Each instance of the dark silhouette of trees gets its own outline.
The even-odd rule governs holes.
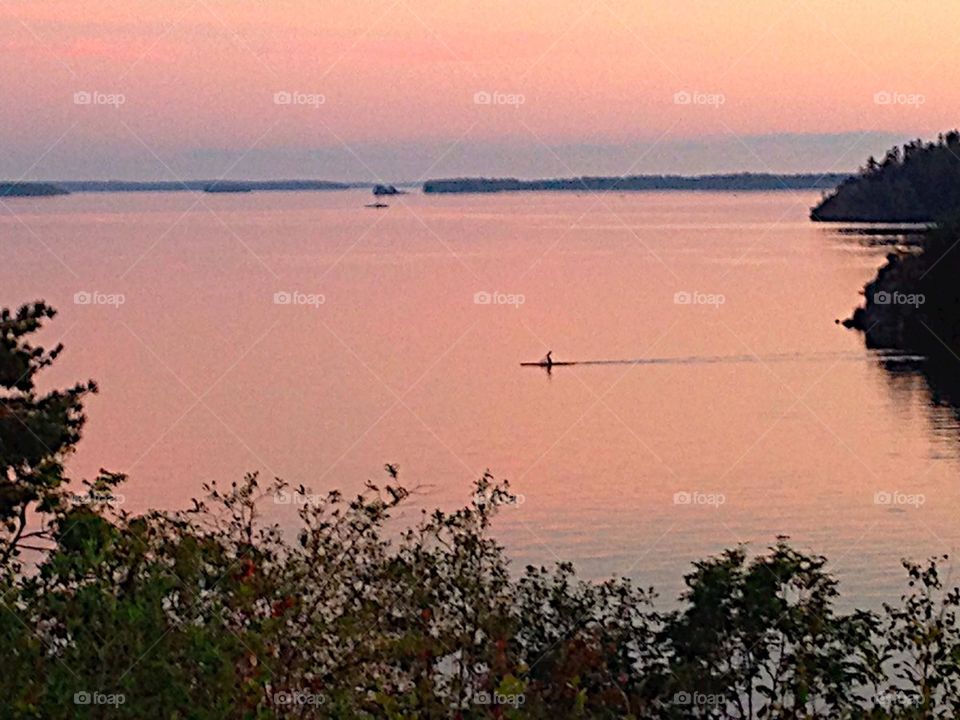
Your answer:
[[[868,345],[872,347],[915,350],[932,356],[951,355],[960,351],[960,283],[956,282],[960,273],[960,219],[947,221],[925,235],[919,252],[888,254],[886,262],[864,289],[864,305],[856,310],[846,325],[865,331]]]
[[[40,393],[36,386],[37,375],[54,362],[63,349],[61,344],[50,350],[30,344],[29,337],[41,328],[44,322],[54,317],[55,311],[42,302],[20,307],[15,313],[5,308],[0,311],[0,524],[0,567],[17,559],[23,542],[37,542],[49,537],[46,527],[27,532],[31,513],[52,513],[62,507],[64,492],[63,460],[74,448],[85,420],[82,403],[84,396],[97,390],[93,382],[81,383],[67,389]]]
[[[925,143],[918,139],[890,150],[879,163],[871,156],[856,176],[843,181],[832,193],[827,194],[811,212],[811,219],[823,221],[870,222],[937,222],[960,210],[960,133],[955,130],[939,136],[937,142]]]
[[[613,192],[673,190],[702,191],[768,191],[822,189],[833,188],[848,176],[841,174],[792,174],[738,173],[695,176],[667,175],[640,175],[615,177],[577,177],[550,179],[522,180],[514,178],[460,178],[427,180],[422,188],[425,193],[481,193],[535,191]]]

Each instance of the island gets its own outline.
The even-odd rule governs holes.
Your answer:
[[[55,184],[40,182],[0,182],[0,197],[36,197],[59,196],[70,194],[69,190]]]
[[[406,194],[404,191],[398,190],[396,186],[389,185],[378,184],[374,186],[372,191],[375,196],[388,196]]]
[[[693,176],[673,175],[640,175],[613,177],[594,177],[586,176],[569,178],[524,180],[513,178],[460,178],[427,180],[423,186],[423,193],[480,193],[534,191],[649,191],[672,190],[695,191],[767,191],[790,190],[825,190],[834,188],[849,177],[846,173],[808,174],[735,173]]]
[[[219,181],[211,184],[204,187],[204,192],[209,193],[250,193],[253,189],[249,184]]]
[[[231,181],[218,179],[212,180],[160,181],[123,181],[115,180],[61,181],[56,185],[70,192],[102,192],[106,193],[123,192],[225,192],[280,191],[328,191],[367,188],[372,186],[368,183],[345,183],[322,180],[289,180]]]

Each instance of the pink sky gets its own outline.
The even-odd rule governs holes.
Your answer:
[[[596,171],[692,171],[736,169],[730,143],[740,137],[844,133],[852,154],[839,169],[851,169],[894,137],[935,134],[957,124],[960,90],[952,74],[958,58],[960,3],[889,0],[843,3],[814,0],[669,0],[438,1],[196,0],[5,0],[0,6],[0,92],[4,98],[0,174],[5,177],[111,176],[154,177],[219,173],[239,159],[234,174],[376,175],[401,173],[405,178],[470,171],[493,158],[508,172],[511,155],[518,175]],[[767,156],[741,158],[744,168],[802,169],[784,158],[800,155],[795,137]],[[700,167],[690,156],[690,141],[727,148],[715,168]],[[74,104],[77,91],[123,96],[122,106]],[[323,104],[277,105],[273,99],[278,91],[323,97]],[[475,104],[478,91],[522,97],[522,104]],[[591,146],[625,147],[620,163],[589,156]],[[815,160],[822,166],[839,149],[834,138]],[[693,102],[678,105],[675,94],[690,92]]]

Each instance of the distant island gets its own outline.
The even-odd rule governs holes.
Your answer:
[[[57,196],[70,194],[69,190],[60,185],[55,185],[50,183],[30,182],[0,182],[0,198],[5,197],[26,197]]]
[[[694,176],[672,175],[639,175],[619,177],[587,176],[567,178],[524,180],[513,178],[470,178],[432,179],[423,183],[422,190],[426,194],[449,193],[483,193],[537,191],[647,191],[670,190],[693,191],[725,191],[830,190],[852,181],[849,175],[840,173],[803,174],[737,173]],[[72,180],[49,182],[0,182],[0,196],[48,196],[82,193],[173,192],[238,193],[261,192],[334,191],[369,189],[377,196],[404,195],[403,187],[413,187],[410,183],[398,185],[364,182],[339,182],[323,180],[219,180],[158,181],[86,180]]]
[[[154,181],[59,181],[56,185],[70,192],[84,193],[89,192],[181,192],[185,191],[202,192],[241,192],[264,191],[318,191],[343,190],[372,187],[371,183],[344,183],[321,180],[301,180],[227,181],[222,180]]]
[[[541,191],[656,191],[660,190],[723,191],[831,190],[851,179],[849,175],[840,173],[808,174],[739,173],[694,176],[672,175],[641,175],[618,177],[581,177],[550,179],[522,180],[514,178],[457,178],[428,180],[421,185],[423,193],[479,193]],[[82,193],[187,192],[225,193],[371,190],[377,197],[405,194],[404,188],[415,187],[409,183],[397,185],[365,182],[339,182],[323,180],[219,180],[158,181],[86,180],[72,180],[49,182],[0,182],[0,196],[49,196]]]
[[[918,139],[900,147],[893,147],[880,162],[871,156],[857,175],[847,179],[811,210],[810,219],[817,221],[870,222],[937,222],[949,217],[960,208],[960,132],[955,130],[939,136],[938,141],[926,143]]]
[[[220,182],[210,184],[203,188],[205,193],[249,193],[254,190],[249,184],[228,182]]]
[[[832,189],[850,177],[844,173],[813,174],[737,173],[694,176],[670,175],[640,175],[617,177],[580,177],[553,179],[521,180],[513,178],[462,178],[427,180],[422,188],[425,193],[480,193],[534,191],[644,191],[669,190],[706,191],[756,191]]]
[[[405,192],[397,189],[394,185],[388,185],[378,184],[374,186],[372,191],[375,196],[384,196],[405,194]]]

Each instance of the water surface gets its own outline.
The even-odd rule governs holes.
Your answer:
[[[744,541],[759,549],[781,534],[830,557],[848,599],[871,606],[902,588],[899,558],[951,551],[958,541],[958,423],[950,403],[940,403],[916,363],[880,357],[833,320],[847,315],[889,249],[805,220],[814,194],[635,193],[596,196],[556,193],[473,196],[404,196],[385,210],[365,209],[366,193],[345,192],[241,195],[123,194],[8,200],[0,219],[0,302],[8,305],[43,297],[62,311],[43,339],[68,346],[49,382],[96,378],[103,391],[90,401],[86,436],[71,464],[76,474],[90,476],[101,466],[130,474],[126,508],[183,507],[204,481],[230,482],[253,470],[313,487],[356,489],[392,461],[419,493],[405,515],[415,519],[419,505],[453,508],[467,499],[472,480],[486,469],[511,480],[524,502],[504,512],[497,530],[519,563],[572,559],[591,578],[623,573],[674,595],[690,561]],[[551,350],[555,360],[602,361],[545,371],[518,366]],[[123,305],[95,304],[110,295],[123,295]],[[284,521],[292,510],[277,506],[270,513]]]

